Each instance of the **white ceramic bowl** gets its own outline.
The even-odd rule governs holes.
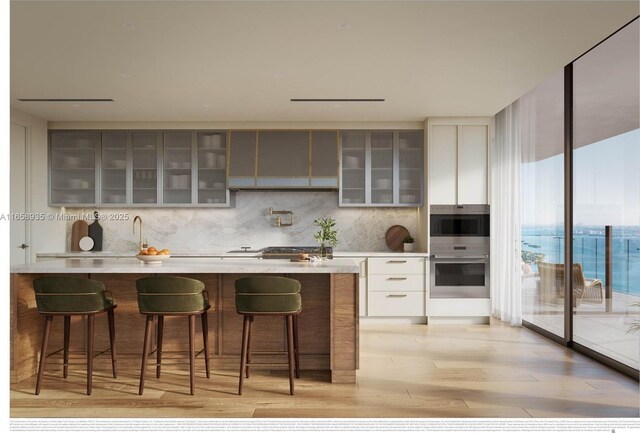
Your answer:
[[[136,258],[140,260],[146,264],[160,264],[164,261],[168,260],[171,256],[169,255],[136,255]]]

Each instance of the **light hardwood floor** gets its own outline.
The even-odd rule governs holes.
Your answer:
[[[329,384],[325,373],[304,372],[296,384],[296,396],[288,396],[288,381],[285,371],[255,371],[245,383],[244,396],[237,396],[237,371],[213,371],[210,379],[205,379],[202,359],[197,360],[196,396],[189,396],[188,373],[177,365],[164,365],[161,379],[156,379],[150,364],[144,396],[137,396],[139,359],[121,359],[119,379],[111,378],[108,356],[96,357],[93,396],[85,396],[85,374],[82,357],[70,369],[69,379],[62,380],[60,366],[47,365],[41,396],[33,396],[34,378],[11,387],[11,417],[497,417],[639,417],[640,404],[638,383],[551,342],[524,328],[513,328],[494,321],[491,326],[401,325],[360,324],[360,366],[356,385]]]

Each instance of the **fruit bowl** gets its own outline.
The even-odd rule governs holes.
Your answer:
[[[146,264],[160,264],[164,261],[168,260],[171,256],[167,254],[163,255],[141,255],[139,254],[135,256],[135,257],[140,260]]]

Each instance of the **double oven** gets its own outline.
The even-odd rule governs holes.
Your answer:
[[[490,298],[489,275],[490,245],[490,218],[488,205],[431,205],[430,213],[430,298]]]

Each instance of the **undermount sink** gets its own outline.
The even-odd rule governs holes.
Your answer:
[[[262,252],[264,249],[253,250],[255,249],[243,249],[239,250],[231,250],[226,252],[229,253],[249,253],[247,254],[256,253],[262,253]]]

